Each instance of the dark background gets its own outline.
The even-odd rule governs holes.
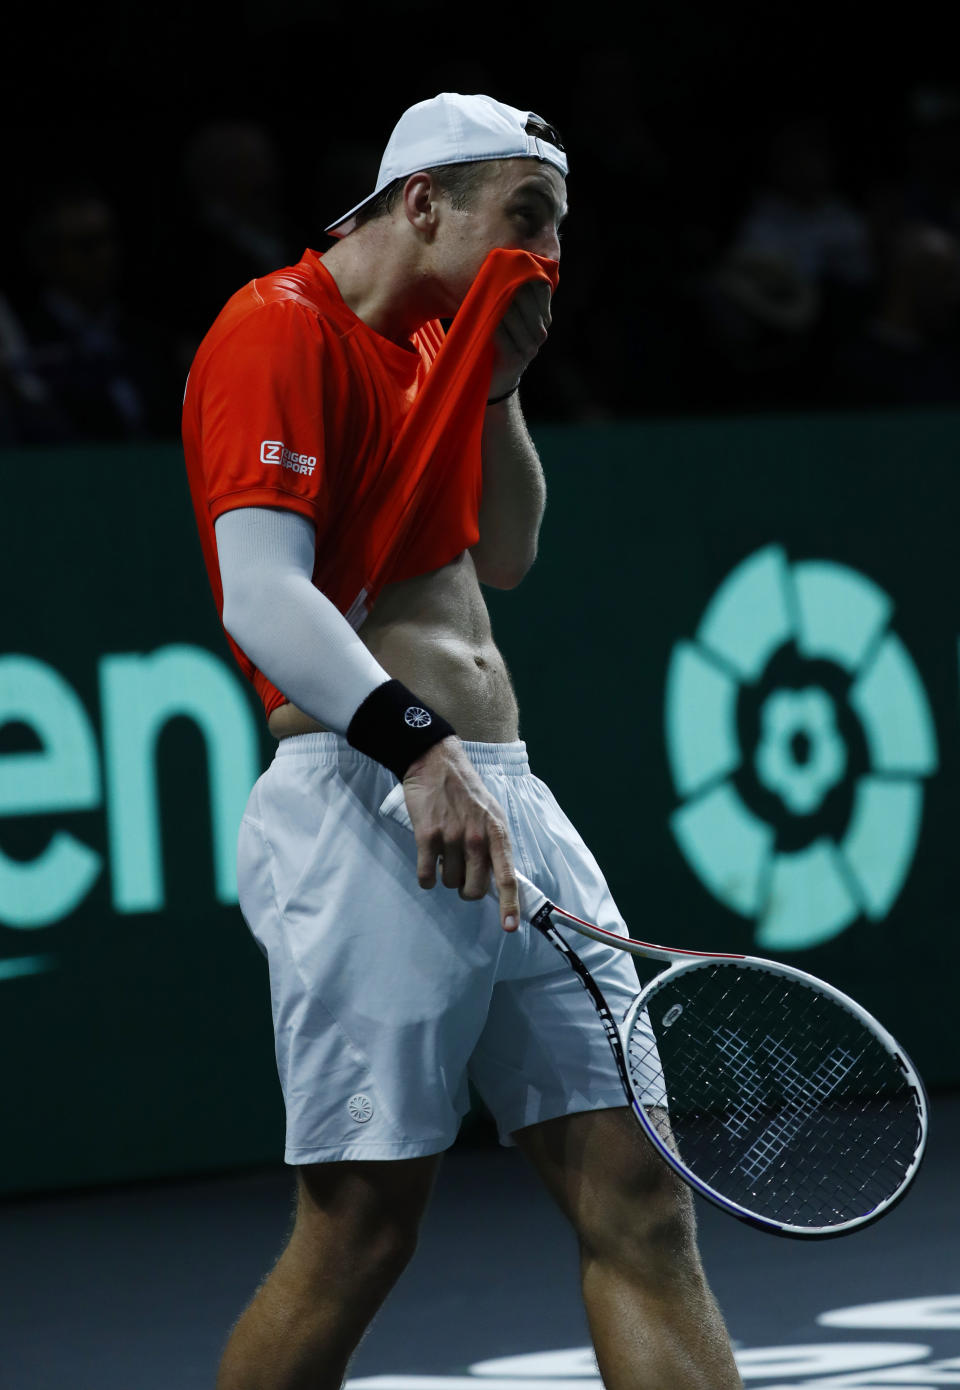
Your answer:
[[[560,128],[571,161],[569,220],[552,339],[524,386],[530,419],[587,421],[626,417],[956,404],[960,398],[960,250],[960,74],[943,7],[707,5],[471,8],[420,2],[335,6],[282,1],[233,5],[92,6],[21,15],[5,46],[5,172],[9,212],[0,226],[0,294],[23,325],[41,378],[58,372],[36,347],[50,344],[49,324],[34,324],[44,283],[42,232],[52,193],[78,185],[108,208],[124,349],[144,402],[134,422],[107,405],[99,417],[80,419],[67,403],[60,420],[14,403],[0,419],[0,444],[177,435],[180,389],[196,344],[228,295],[248,279],[327,244],[321,228],[373,188],[382,148],[402,109],[441,90],[481,91],[536,111]],[[733,290],[726,276],[755,201],[787,178],[812,204],[839,203],[860,230],[862,264],[849,273],[824,264],[803,275],[774,245],[775,266],[741,268]],[[240,163],[248,214],[269,232],[266,245],[240,253],[205,225],[200,205],[224,170],[228,151]],[[918,342],[878,345],[869,325],[892,295],[925,318]],[[819,301],[803,328],[778,327],[775,316],[814,286]],[[742,303],[743,280],[775,317]],[[0,326],[0,358],[8,374],[21,349],[4,348]]]

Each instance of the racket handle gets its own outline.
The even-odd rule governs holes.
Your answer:
[[[548,899],[533,883],[520,873],[516,871],[520,913],[525,920],[529,921],[546,906],[551,906]],[[394,821],[412,833],[413,827],[406,805],[402,784],[398,783],[388,794],[380,805],[379,814]],[[486,895],[499,902],[496,885],[491,881]]]

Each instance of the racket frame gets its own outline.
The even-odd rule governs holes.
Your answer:
[[[920,1135],[914,1155],[895,1192],[868,1212],[844,1222],[822,1227],[801,1226],[777,1220],[752,1211],[712,1188],[682,1163],[660,1136],[635,1091],[627,1068],[632,1108],[647,1137],[665,1162],[699,1194],[725,1211],[750,1225],[777,1235],[801,1239],[827,1239],[844,1235],[872,1224],[902,1200],[920,1167],[927,1144],[929,1105],[921,1078],[907,1055],[890,1033],[862,1006],[834,986],[796,967],[761,958],[744,956],[730,960],[739,968],[754,969],[798,982],[822,994],[850,1012],[884,1048],[897,1064],[913,1093]],[[679,960],[647,982],[629,1008],[619,1028],[620,1051],[625,1061],[634,1020],[659,990],[678,976],[708,967],[712,962],[708,960]]]

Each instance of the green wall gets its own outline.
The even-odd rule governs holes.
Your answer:
[[[777,955],[834,981],[879,1014],[933,1085],[960,1082],[953,984],[960,962],[956,936],[960,609],[960,547],[956,544],[960,413],[903,414],[650,423],[536,430],[548,478],[549,506],[537,565],[517,592],[490,595],[495,632],[514,674],[534,770],[549,781],[600,860],[635,935],[681,944]],[[234,904],[234,836],[248,788],[272,753],[255,698],[232,663],[214,615],[177,448],[6,451],[6,605],[0,676],[0,1027],[6,1064],[0,1190],[21,1191],[279,1159],[284,1121],[273,1057],[265,965]]]

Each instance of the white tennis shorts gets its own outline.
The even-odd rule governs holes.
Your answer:
[[[588,996],[562,956],[525,922],[511,935],[502,930],[496,901],[467,902],[439,883],[429,892],[418,885],[414,836],[377,812],[396,778],[334,734],[309,734],[282,739],[273,762],[254,787],[239,831],[239,899],[243,916],[268,961],[278,1070],[286,1108],[285,1162],[293,1165],[352,1159],[399,1159],[438,1153],[451,1146],[469,1103],[469,1078],[496,1121],[503,1144],[516,1129],[570,1113],[623,1105],[625,1100],[603,1027]],[[626,931],[597,864],[544,783],[531,774],[524,744],[467,744],[465,750],[508,818],[516,866],[557,903],[621,935]],[[638,990],[632,958],[596,941],[572,939],[619,1020]]]

